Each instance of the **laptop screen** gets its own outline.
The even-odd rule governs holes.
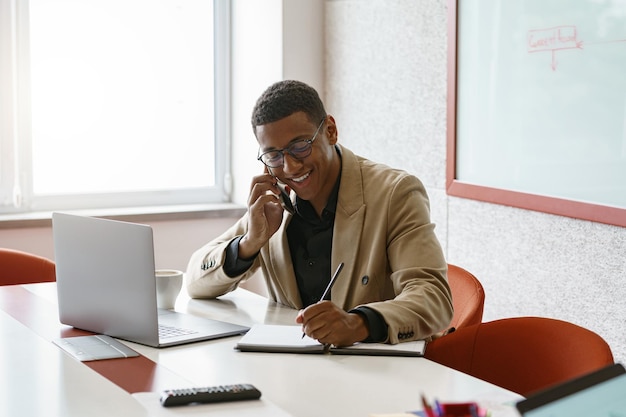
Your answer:
[[[60,213],[53,213],[53,233],[55,252],[59,317],[62,323],[93,332],[156,347],[213,339],[245,333],[249,327],[173,311],[157,311],[157,302],[152,228],[147,225]],[[159,325],[166,327],[170,334],[161,340],[159,333]],[[177,335],[172,334],[171,329],[176,328]]]
[[[626,374],[622,365],[616,364],[589,375],[553,388],[528,399],[518,403],[518,409],[524,417],[626,417]]]
[[[525,412],[523,417],[626,417],[626,374],[609,380],[587,389],[560,399],[531,411]]]

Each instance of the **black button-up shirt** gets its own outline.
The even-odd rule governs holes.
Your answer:
[[[331,258],[333,230],[339,185],[340,181],[338,180],[331,193],[329,200],[320,217],[308,201],[297,198],[295,206],[296,212],[287,228],[287,233],[290,250],[298,287],[302,301],[305,307],[320,301],[321,297],[331,278]],[[326,299],[331,299],[329,293]]]

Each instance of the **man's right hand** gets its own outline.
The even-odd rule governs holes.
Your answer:
[[[248,259],[256,255],[262,247],[278,229],[281,223],[283,214],[283,209],[278,198],[279,190],[276,184],[276,178],[270,175],[266,168],[266,173],[253,177],[248,203],[248,231],[244,237],[239,241],[239,257],[243,259]]]

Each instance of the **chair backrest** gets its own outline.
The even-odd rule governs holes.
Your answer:
[[[448,264],[448,281],[451,289],[454,313],[450,326],[457,329],[481,323],[483,315],[485,296],[483,287],[476,277],[466,270],[458,266],[452,264]]]
[[[428,344],[425,354],[427,358],[525,396],[537,391],[566,381],[614,363],[612,352],[605,340],[594,332],[569,322],[549,318],[531,317],[516,317],[487,322],[461,329],[433,341]]]
[[[51,260],[34,254],[12,249],[0,248],[0,285],[12,285],[43,282],[56,282],[55,263]]]

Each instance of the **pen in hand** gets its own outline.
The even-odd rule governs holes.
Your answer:
[[[320,299],[320,301],[324,300],[330,291],[341,271],[345,263],[341,262],[338,266],[324,292]],[[302,338],[304,338],[305,334],[303,331]]]

